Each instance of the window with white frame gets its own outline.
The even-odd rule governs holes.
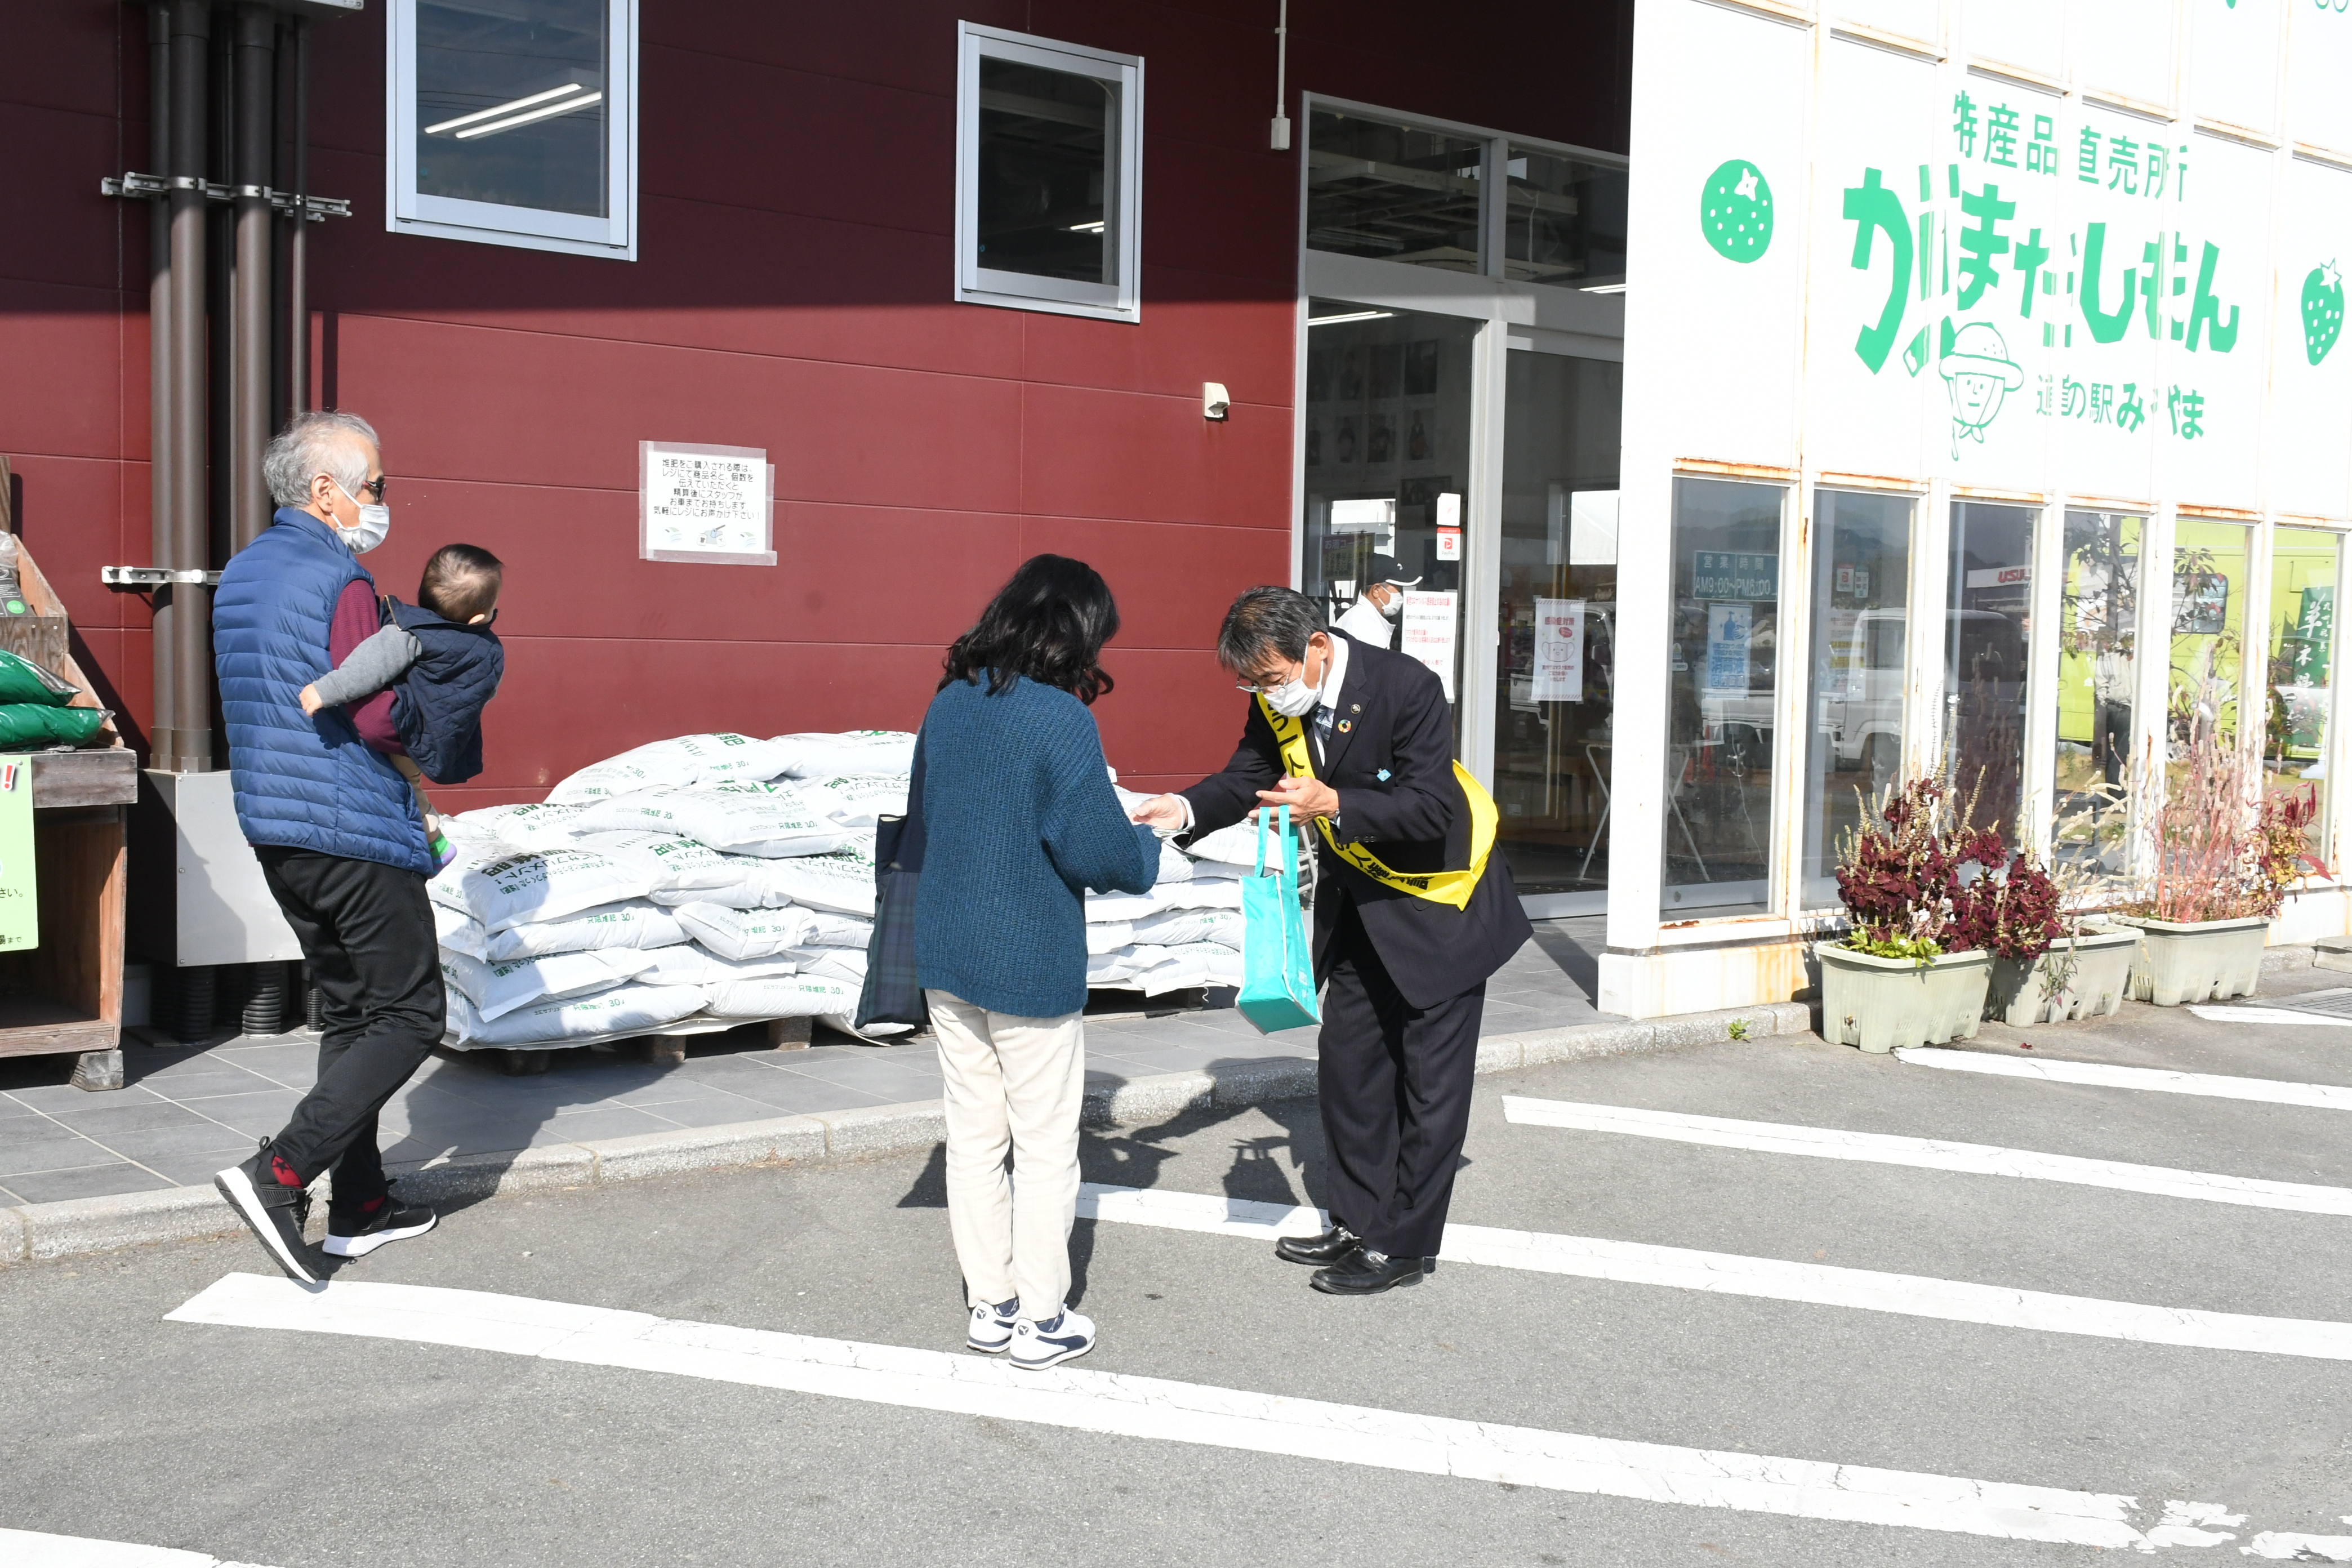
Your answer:
[[[961,24],[958,120],[956,300],[970,302],[1130,321],[1138,318],[1143,61],[1139,58],[965,23]]]
[[[387,226],[400,232],[635,259],[635,100],[638,0],[392,0],[388,7]]]

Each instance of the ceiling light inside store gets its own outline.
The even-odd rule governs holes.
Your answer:
[[[1380,310],[1368,310],[1359,311],[1310,318],[1309,326],[1316,326],[1388,318],[1393,316],[1397,312]]]
[[[1627,284],[1619,281],[1619,283],[1582,287],[1580,291],[1606,295],[1622,294],[1626,291]]]
[[[592,92],[580,97],[562,100],[545,107],[457,132],[456,139],[464,140],[490,135],[529,123],[588,107],[602,100],[602,92]]]
[[[501,116],[584,90],[576,81],[439,122],[425,128],[425,135],[436,134]]]
[[[1070,232],[1095,234],[1102,234],[1106,226],[1106,220],[1097,219],[1088,222],[1075,224],[1067,226]]]

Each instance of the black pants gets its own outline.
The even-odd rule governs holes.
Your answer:
[[[389,1098],[414,1075],[443,1034],[445,1002],[435,927],[422,876],[383,864],[279,847],[257,847],[265,878],[299,942],[324,1005],[317,1079],[272,1145],[306,1185],[331,1168],[337,1206],[364,1204],[387,1191],[378,1142],[377,1115]]]
[[[1349,901],[1332,937],[1318,1046],[1319,1103],[1328,1152],[1328,1209],[1334,1223],[1346,1226],[1373,1249],[1393,1257],[1437,1257],[1470,1110],[1486,981],[1427,1009],[1414,1009],[1397,992]]]

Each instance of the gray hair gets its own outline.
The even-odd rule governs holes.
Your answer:
[[[263,457],[263,475],[274,502],[283,507],[301,507],[309,501],[312,478],[323,472],[335,479],[356,502],[358,489],[368,478],[366,456],[358,448],[360,440],[381,448],[376,431],[365,419],[347,412],[307,412],[296,415],[269,443]]]
[[[1286,587],[1258,586],[1244,591],[1228,609],[1218,637],[1217,655],[1221,664],[1229,670],[1245,675],[1264,663],[1269,651],[1293,662],[1304,660],[1309,636],[1325,628],[1313,601],[1302,594]]]

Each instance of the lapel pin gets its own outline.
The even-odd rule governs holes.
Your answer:
[[[1360,704],[1351,704],[1350,713],[1360,713],[1361,710]]]
[[[1351,728],[1351,721],[1344,720],[1339,722],[1338,731],[1341,733],[1349,733]]]

